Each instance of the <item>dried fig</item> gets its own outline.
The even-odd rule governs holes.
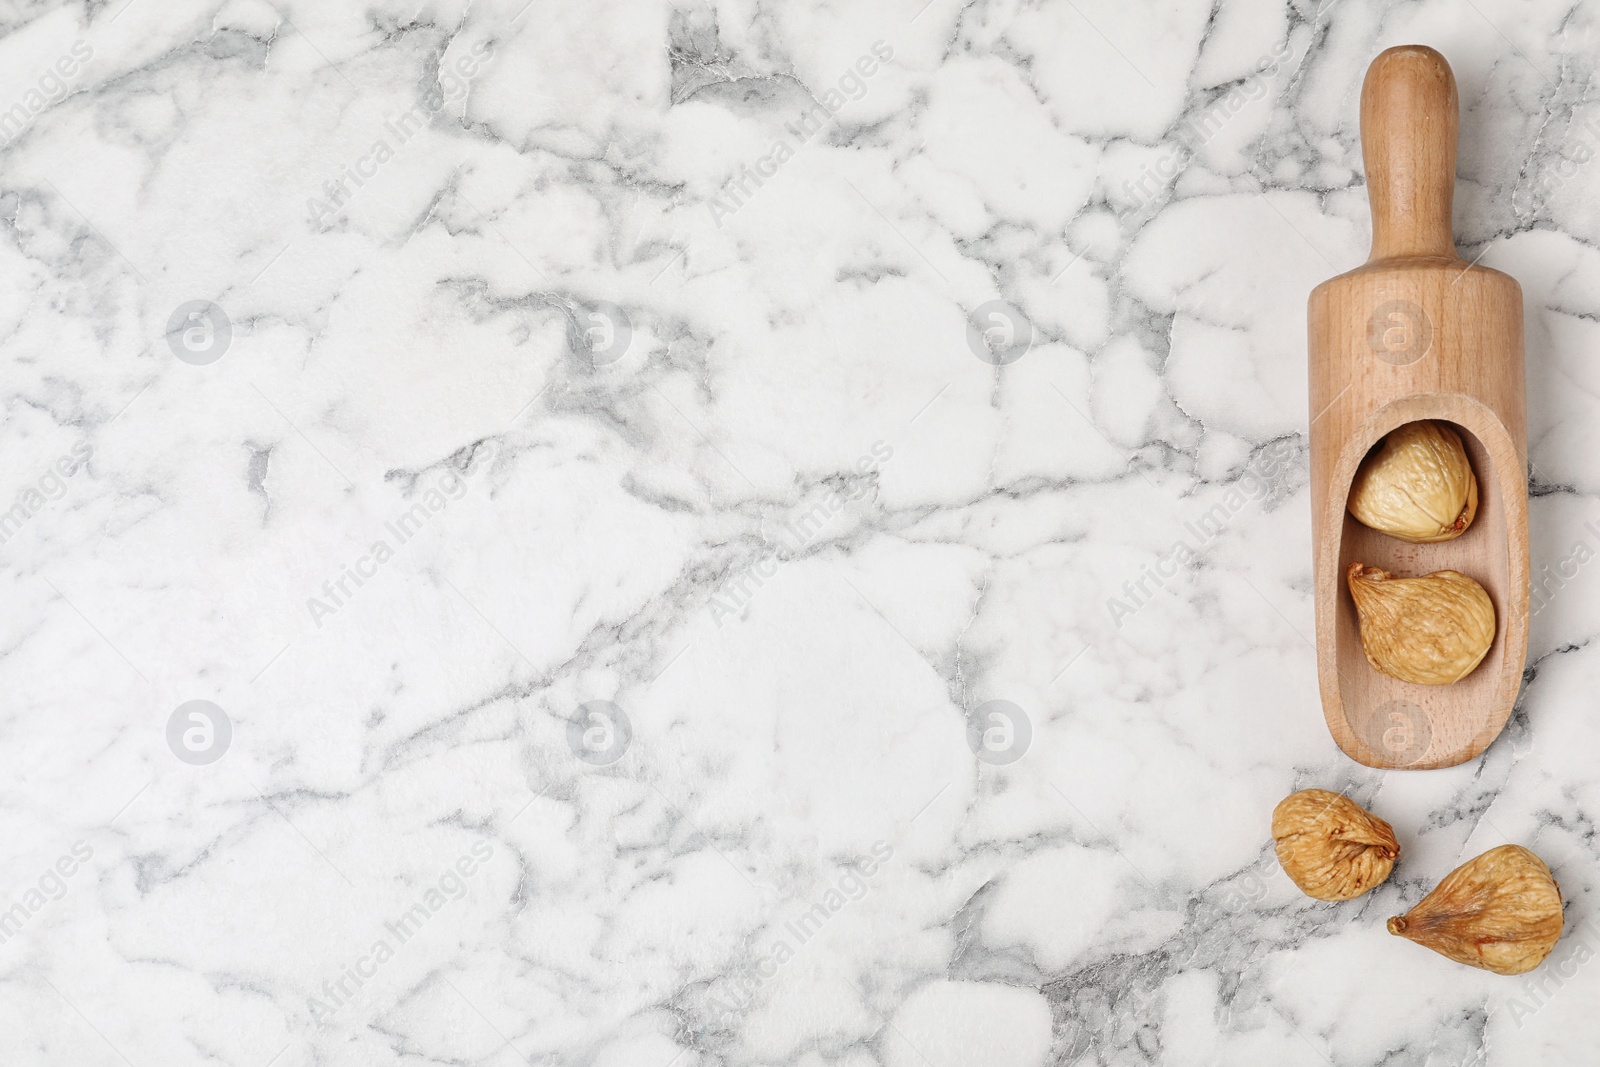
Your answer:
[[[1358,612],[1361,641],[1367,660],[1376,671],[1403,681],[1427,685],[1444,685],[1460,680],[1478,666],[1493,643],[1496,628],[1495,609],[1487,593],[1477,581],[1454,570],[1441,570],[1416,578],[1402,578],[1355,561],[1348,569],[1348,584]]]
[[[1401,426],[1388,434],[1360,465],[1352,482],[1347,504],[1350,513],[1366,526],[1413,544],[1451,540],[1465,531],[1474,518],[1478,504],[1478,485],[1459,435],[1447,424],[1434,421],[1418,421]]]
[[[1334,901],[1353,899],[1386,880],[1400,851],[1391,826],[1339,793],[1310,788],[1292,794],[1277,805],[1271,821],[1277,856],[1285,872],[1304,893],[1316,899]]]
[[[1504,975],[1516,975],[1534,969],[1549,955],[1563,931],[1563,906],[1560,890],[1546,864],[1529,850],[1515,845],[1503,845],[1483,854],[1454,870],[1406,915],[1388,919],[1388,932],[1407,938],[1455,961]]]

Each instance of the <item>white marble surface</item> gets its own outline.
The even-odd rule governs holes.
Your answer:
[[[602,1067],[1134,1064],[1512,1065],[1583,1062],[1600,1037],[1600,971],[1582,940],[1596,919],[1600,654],[1599,457],[1600,7],[1543,0],[1133,2],[548,2],[544,0],[18,0],[0,6],[0,400],[2,744],[0,1058],[7,1065],[591,1064]],[[1312,653],[1303,305],[1312,285],[1361,261],[1369,233],[1354,114],[1361,73],[1382,46],[1430,42],[1453,61],[1464,107],[1456,231],[1463,253],[1516,275],[1527,295],[1534,563],[1577,572],[1535,616],[1527,689],[1507,731],[1480,760],[1450,771],[1377,773],[1347,761],[1322,727]],[[1571,929],[1542,985],[1468,970],[1386,934],[1382,926],[1460,861],[1507,840],[1538,850],[1563,884]],[[1310,902],[1279,872],[1266,835],[1272,805],[1302,786],[1344,789],[1394,822],[1406,851],[1391,883],[1343,906]],[[975,759],[967,728],[994,699],[1022,709],[1014,750]],[[994,300],[1022,310],[1026,344],[992,318],[1003,367],[969,348],[968,318]],[[608,731],[579,707],[602,700],[624,710],[629,730]],[[1187,565],[1159,584],[1143,576],[1182,540]],[[231,737],[187,717],[195,699],[222,709]],[[1213,531],[1191,525],[1221,502],[1229,518]]]

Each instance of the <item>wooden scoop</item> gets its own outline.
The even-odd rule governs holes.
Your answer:
[[[1480,754],[1503,728],[1518,694],[1526,654],[1529,597],[1522,292],[1514,278],[1461,260],[1452,243],[1451,220],[1458,126],[1458,94],[1449,64],[1436,50],[1411,44],[1386,50],[1369,67],[1361,96],[1361,135],[1374,234],[1367,264],[1323,283],[1312,292],[1308,306],[1311,470],[1318,671],[1325,718],[1335,741],[1353,760],[1374,767],[1434,768],[1459,764]],[[1477,669],[1454,685],[1428,686],[1402,682],[1374,671],[1363,655],[1356,610],[1344,577],[1353,560],[1410,578],[1448,567],[1471,576],[1486,588],[1497,613],[1495,642]],[[1365,454],[1393,428],[1424,418],[1452,423],[1466,447],[1481,493],[1476,519],[1461,537],[1437,544],[1410,544],[1363,526],[1346,511],[1353,476]]]

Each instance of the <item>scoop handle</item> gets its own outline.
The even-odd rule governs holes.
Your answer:
[[[1361,94],[1361,137],[1374,236],[1369,262],[1399,257],[1459,257],[1453,243],[1451,223],[1459,124],[1457,87],[1449,64],[1438,51],[1418,44],[1388,48],[1371,62]]]

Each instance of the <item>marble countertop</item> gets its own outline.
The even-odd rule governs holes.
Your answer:
[[[1600,646],[1600,362],[1600,8],[1545,0],[883,3],[482,0],[22,0],[0,7],[1,512],[0,734],[11,770],[0,785],[0,1060],[10,1065],[323,1064],[882,1067],[1162,1064],[1502,1065],[1582,1062],[1594,1047]],[[1311,286],[1362,261],[1370,232],[1355,113],[1362,72],[1379,49],[1428,42],[1452,61],[1463,102],[1455,231],[1462,254],[1518,277],[1526,298],[1535,613],[1525,689],[1506,732],[1478,759],[1449,771],[1373,771],[1342,756],[1322,724],[1312,643],[1304,305]],[[1453,866],[1505,841],[1538,851],[1563,886],[1569,933],[1546,968],[1520,979],[1465,969],[1383,930]],[[1387,884],[1344,905],[1304,898],[1276,866],[1267,822],[1283,795],[1310,786],[1341,790],[1394,823],[1404,854]]]

